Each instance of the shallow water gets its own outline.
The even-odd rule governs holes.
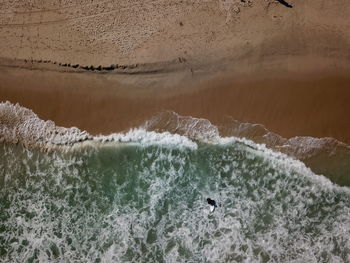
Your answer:
[[[324,177],[313,173],[300,162],[246,140],[231,138],[223,139],[215,143],[197,143],[185,137],[168,133],[160,134],[146,132],[125,143],[98,143],[66,152],[45,153],[7,144],[0,145],[0,242],[0,261],[5,262],[319,262],[348,262],[350,250],[350,188],[336,186]],[[206,198],[213,198],[220,206],[211,214]]]

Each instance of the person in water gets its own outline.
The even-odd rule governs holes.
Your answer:
[[[217,207],[216,202],[216,201],[209,198],[207,198],[207,201],[210,206],[210,212],[214,212],[215,208]]]

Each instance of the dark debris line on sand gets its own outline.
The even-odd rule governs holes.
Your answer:
[[[285,1],[283,0],[277,0],[278,2],[285,6],[289,8],[293,8],[294,7]]]

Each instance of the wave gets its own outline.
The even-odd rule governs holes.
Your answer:
[[[243,123],[229,117],[219,126],[213,125],[209,120],[185,116],[181,116],[174,112],[170,111],[165,111],[155,116],[146,122],[142,127],[148,130],[161,132],[165,131],[182,135],[187,137],[193,140],[208,143],[213,143],[222,139],[231,137],[240,138],[245,138],[259,144],[262,144],[275,151],[287,154],[287,155],[302,161],[316,173],[325,175],[333,181],[341,185],[350,185],[350,146],[333,138],[317,138],[306,136],[298,136],[287,139],[277,134],[270,131],[260,124]]]
[[[317,138],[306,136],[298,136],[287,139],[282,137],[275,133],[271,132],[261,124],[243,123],[236,120],[229,116],[223,125],[217,126],[213,124],[208,120],[186,116],[181,116],[174,112],[170,111],[165,111],[155,116],[146,122],[142,127],[148,130],[162,132],[166,131],[172,133],[182,135],[194,140],[209,143],[217,140],[222,137],[230,137],[247,138],[257,143],[266,145],[267,147],[275,149],[301,159],[306,159],[314,156],[322,152],[326,152],[330,155],[334,155],[341,149],[346,150],[350,150],[349,146],[333,138]]]
[[[245,139],[228,137],[211,144],[195,143],[197,147],[177,145],[160,144],[158,134],[138,131],[121,137],[123,147],[116,147],[114,142],[98,144],[93,147],[83,147],[78,151],[53,151],[49,153],[4,143],[0,148],[1,157],[0,170],[5,172],[0,178],[0,260],[4,262],[25,262],[30,261],[45,262],[70,261],[91,262],[234,262],[319,262],[323,260],[331,262],[348,262],[350,245],[348,235],[350,228],[350,190],[346,187],[339,187],[326,178],[316,175],[301,162]],[[217,201],[218,206],[212,214],[206,202],[207,196]],[[138,135],[153,138],[145,142]]]
[[[153,144],[193,148],[197,148],[199,144],[218,144],[225,138],[244,138],[266,146],[266,147],[285,154],[302,161],[316,173],[325,175],[333,181],[341,185],[350,185],[350,146],[331,138],[317,138],[299,136],[287,139],[267,130],[262,124],[241,123],[229,116],[222,125],[214,125],[209,120],[187,116],[181,116],[174,112],[170,111],[161,112],[145,122],[141,127],[133,129],[125,133],[116,133],[105,136],[101,135],[95,136],[89,134],[76,128],[67,128],[56,126],[54,122],[41,120],[32,110],[8,102],[0,103],[0,142],[17,143],[32,148],[37,148],[48,151],[55,150],[68,150],[89,146],[98,147],[102,145],[113,144],[136,143],[147,145]]]
[[[32,110],[22,107],[18,104],[11,104],[9,101],[4,103],[0,103],[0,119],[1,123],[0,128],[0,142],[6,142],[15,144],[19,143],[27,147],[46,149],[54,148],[55,146],[70,145],[80,142],[93,139],[94,138],[85,131],[81,131],[77,128],[65,128],[56,126],[54,122],[41,120]]]
[[[32,111],[9,103],[2,103],[0,107],[1,126],[1,140],[8,142],[0,145],[0,261],[9,262],[216,262],[348,262],[350,246],[348,235],[350,228],[350,189],[338,185],[321,175],[316,175],[304,163],[261,143],[256,143],[249,139],[236,137],[244,135],[257,141],[265,138],[283,143],[298,144],[298,139],[287,140],[270,133],[260,125],[242,124],[232,120],[235,125],[215,126],[207,120],[181,116],[172,112],[164,112],[145,122],[142,127],[123,133],[117,133],[106,136],[93,136],[74,128],[68,129],[55,126],[53,122],[40,120]],[[217,201],[218,206],[212,214],[205,200],[209,197]],[[324,148],[332,149],[332,141],[325,140]],[[331,154],[338,156],[340,148],[336,148]],[[321,142],[309,140],[311,146]],[[312,151],[306,156],[314,156]]]

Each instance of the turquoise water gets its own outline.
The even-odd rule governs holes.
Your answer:
[[[315,175],[300,162],[248,141],[231,138],[215,143],[198,144],[184,137],[166,134],[167,140],[139,138],[135,141],[123,143],[102,143],[81,147],[68,152],[56,152],[46,153],[6,144],[0,144],[0,262],[350,262],[350,188],[336,186],[322,176]],[[213,213],[209,212],[207,197],[214,199],[220,205]]]

